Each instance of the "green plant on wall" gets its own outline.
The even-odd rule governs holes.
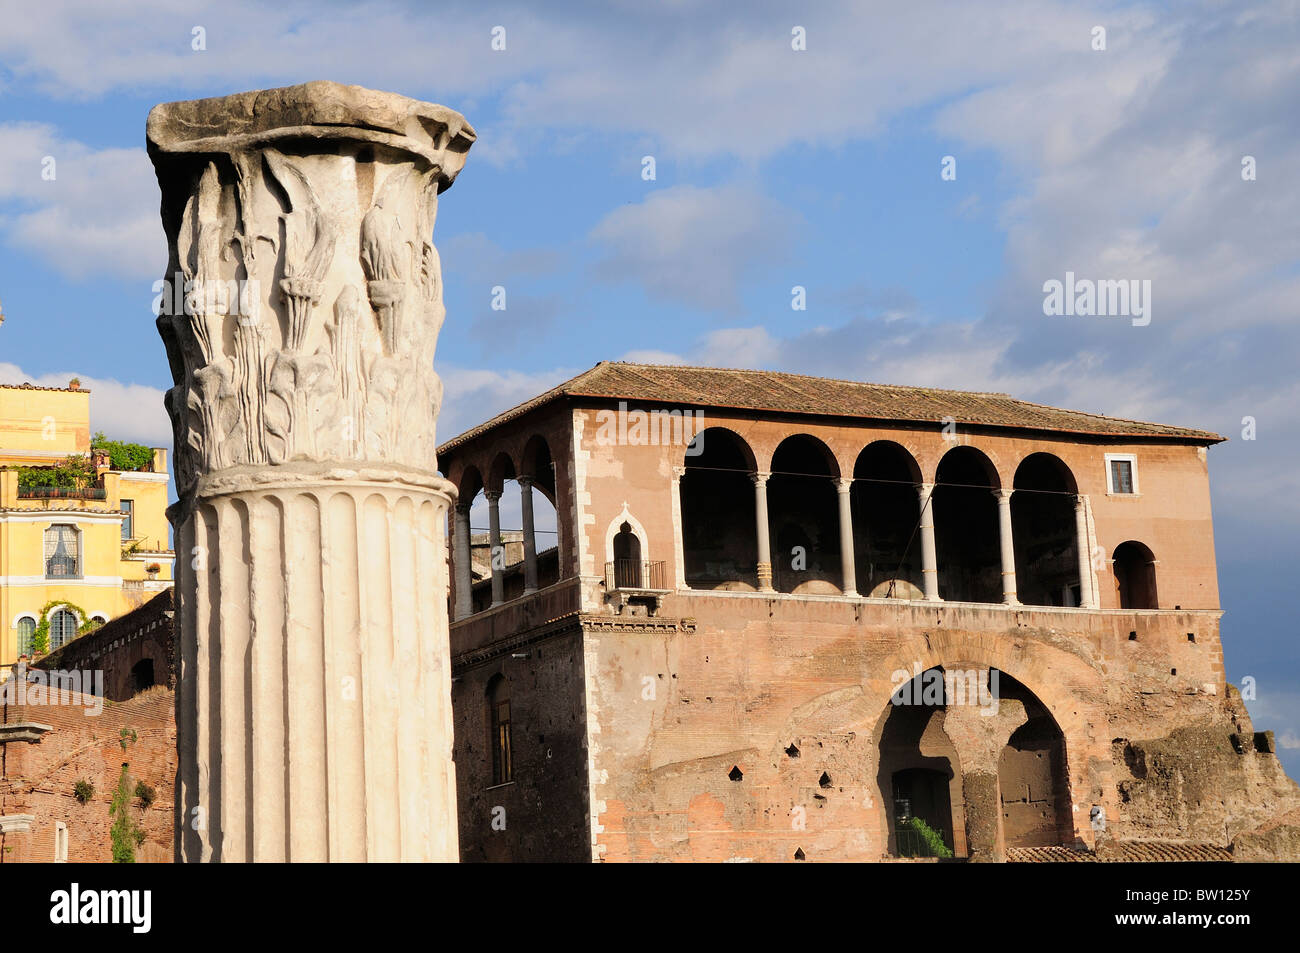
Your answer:
[[[953,853],[944,842],[942,836],[919,817],[911,817],[908,825],[919,834],[926,847],[928,855],[940,858],[953,858]]]
[[[153,787],[147,784],[143,781],[139,781],[135,788],[135,795],[141,802],[142,808],[146,810],[151,806],[156,797],[156,793]]]
[[[53,600],[46,603],[40,611],[38,624],[33,633],[31,643],[33,653],[39,655],[49,651],[50,615],[56,608],[65,607],[73,611],[80,620],[77,635],[84,635],[100,627],[99,622],[90,618],[84,609],[77,605],[65,600]]]
[[[94,795],[94,784],[84,779],[76,781],[73,788],[73,795],[83,805],[89,801]]]
[[[123,762],[117,788],[110,805],[110,816],[112,820],[110,831],[112,857],[113,863],[135,863],[135,849],[142,841],[138,834],[139,830],[130,813],[129,808],[135,787],[129,772],[129,763]]]

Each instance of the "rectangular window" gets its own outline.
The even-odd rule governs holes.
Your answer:
[[[122,524],[122,533],[121,537],[123,542],[128,542],[134,538],[133,515],[133,501],[122,499],[120,507],[126,514]]]
[[[75,526],[63,524],[54,524],[45,531],[44,550],[47,578],[80,578],[80,534]]]
[[[55,826],[55,850],[54,863],[66,863],[68,858],[68,830],[65,823],[56,821]]]
[[[1133,495],[1138,493],[1136,462],[1135,454],[1106,454],[1107,470],[1107,490],[1110,495]]]
[[[502,784],[512,780],[512,756],[510,710],[509,699],[495,702],[493,713],[494,731],[493,784]]]

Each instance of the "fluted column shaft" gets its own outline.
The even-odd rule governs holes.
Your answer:
[[[842,571],[842,593],[848,596],[857,596],[854,545],[851,499],[852,478],[841,478],[836,480],[839,509],[839,530]]]
[[[756,534],[757,544],[757,574],[758,590],[764,592],[773,592],[773,574],[770,547],[767,493],[767,482],[772,474],[761,471],[750,475],[755,488]]]
[[[457,860],[446,606],[445,518],[450,496],[439,488],[340,482],[323,486],[263,485],[205,498],[178,531],[178,543],[194,558],[179,561],[178,620],[195,638],[182,641],[177,740],[180,748],[178,834],[183,859],[228,862]]]
[[[932,497],[933,497],[934,484],[924,483],[918,485],[918,493],[920,508],[920,528],[924,599],[935,601],[939,600],[938,578]]]
[[[470,513],[473,504],[461,501],[454,505],[453,538],[453,561],[455,573],[455,619],[458,621],[472,615],[472,590],[473,582]]]
[[[535,592],[538,587],[538,572],[532,489],[535,483],[531,477],[521,476],[518,480],[521,492],[522,523],[524,558],[524,594]]]
[[[998,489],[992,491],[997,501],[998,507],[1003,603],[1010,605],[1018,604],[1011,504],[1012,490]]]

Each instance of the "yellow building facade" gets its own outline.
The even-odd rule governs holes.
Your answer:
[[[45,634],[51,651],[80,633],[92,622],[105,622],[132,610],[172,584],[174,563],[165,511],[170,499],[166,449],[154,449],[151,461],[136,471],[112,470],[108,455],[91,449],[90,393],[78,387],[56,388],[0,384],[0,681],[20,655],[30,653],[37,633]],[[58,466],[79,453],[93,465],[93,479],[77,489],[24,485],[18,468]]]

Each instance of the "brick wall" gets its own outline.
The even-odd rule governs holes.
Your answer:
[[[49,726],[37,743],[11,740],[0,745],[0,817],[34,816],[29,830],[0,833],[0,863],[54,861],[57,822],[68,826],[68,862],[110,862],[110,803],[117,787],[123,761],[129,764],[129,776],[154,788],[155,799],[148,810],[134,797],[129,809],[136,824],[145,831],[146,841],[136,852],[136,862],[171,862],[173,834],[173,789],[176,764],[176,740],[173,691],[160,685],[124,702],[103,701],[100,713],[93,711],[102,700],[69,692],[63,700],[70,704],[4,704],[2,724],[9,727],[25,723]],[[94,795],[83,804],[74,795],[74,785],[81,779],[94,784]],[[121,730],[129,729],[136,734],[123,750]]]

